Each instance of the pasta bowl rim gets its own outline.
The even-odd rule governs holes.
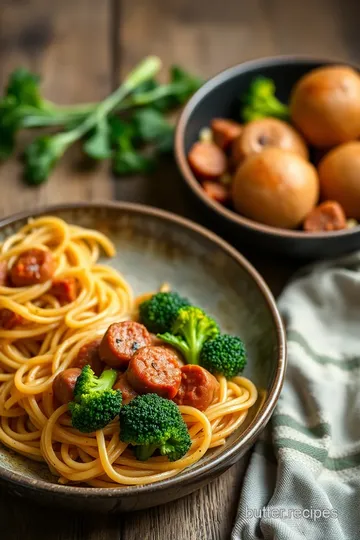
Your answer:
[[[0,464],[0,481],[49,493],[95,498],[116,498],[131,497],[139,493],[143,494],[189,484],[195,481],[199,482],[209,476],[215,469],[225,470],[227,461],[232,463],[237,459],[233,458],[242,448],[249,449],[270,418],[279,397],[284,381],[287,360],[285,330],[273,296],[265,281],[247,259],[223,239],[205,228],[187,219],[164,210],[142,204],[122,202],[107,202],[85,203],[81,202],[47,206],[33,211],[23,211],[4,218],[0,220],[0,230],[21,220],[64,211],[86,209],[105,209],[122,211],[159,218],[165,221],[177,224],[206,238],[228,254],[250,275],[267,303],[276,327],[278,350],[277,368],[274,383],[256,418],[244,431],[241,439],[233,444],[208,463],[202,464],[198,462],[192,467],[186,469],[178,476],[143,486],[130,486],[115,488],[104,488],[62,485],[53,483],[40,479],[33,479],[16,472],[10,471]]]

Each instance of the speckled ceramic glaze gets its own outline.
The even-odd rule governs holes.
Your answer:
[[[204,229],[186,220],[156,209],[127,204],[77,205],[49,208],[40,214],[57,215],[69,222],[103,231],[112,239],[117,249],[116,257],[105,262],[122,273],[132,286],[135,294],[157,289],[164,281],[217,318],[223,331],[240,335],[244,340],[249,353],[249,360],[245,373],[267,397],[264,402],[255,404],[242,428],[230,437],[225,446],[209,452],[202,461],[174,478],[148,486],[109,489],[63,486],[59,485],[46,466],[17,455],[0,444],[0,480],[13,492],[21,496],[28,496],[40,502],[101,511],[121,512],[158,505],[186,495],[212,480],[240,458],[253,443],[269,419],[279,395],[285,373],[285,344],[283,327],[270,292],[258,274],[242,256],[222,240]],[[0,241],[17,231],[29,217],[39,213],[27,213],[3,220],[0,224]]]

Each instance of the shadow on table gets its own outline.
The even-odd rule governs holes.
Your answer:
[[[247,455],[223,475],[204,488],[182,499],[156,508],[119,515],[89,515],[59,508],[45,508],[27,500],[8,495],[4,489],[0,490],[0,504],[2,518],[0,522],[0,539],[5,540],[157,540],[166,530],[166,537],[173,540],[225,540],[229,538],[236,511],[244,470],[248,461]],[[198,529],[200,523],[206,523],[205,528]],[[138,535],[141,530],[141,539]]]

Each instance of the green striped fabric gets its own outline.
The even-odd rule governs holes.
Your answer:
[[[233,540],[360,540],[360,253],[332,263],[323,263],[305,270],[294,279],[282,294],[278,305],[287,323],[288,353],[288,366],[285,384],[272,420],[255,446],[244,480],[237,516],[232,535]]]

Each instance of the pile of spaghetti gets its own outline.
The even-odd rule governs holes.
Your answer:
[[[113,268],[98,263],[101,249],[110,257],[115,253],[114,246],[108,238],[99,232],[68,224],[58,218],[49,216],[31,220],[18,232],[8,237],[0,246],[0,264],[10,271],[18,256],[32,248],[50,251],[56,264],[54,277],[74,277],[78,286],[75,300],[63,304],[53,293],[53,280],[29,286],[19,286],[6,282],[0,285],[0,310],[13,313],[21,322],[13,328],[0,327],[0,442],[30,459],[45,461],[61,483],[85,483],[90,486],[111,487],[146,484],[175,476],[185,468],[195,463],[211,448],[225,444],[226,438],[244,422],[248,410],[257,400],[257,391],[253,384],[245,377],[236,377],[230,381],[218,376],[219,390],[213,403],[203,412],[188,406],[178,407],[188,428],[192,444],[187,454],[177,461],[171,462],[165,456],[152,457],[146,462],[138,461],[126,443],[119,441],[120,429],[117,417],[104,428],[88,435],[73,428],[67,404],[59,406],[53,396],[52,383],[58,374],[71,366],[81,347],[88,342],[102,336],[110,324],[134,318],[137,308],[137,301],[125,279]]]

